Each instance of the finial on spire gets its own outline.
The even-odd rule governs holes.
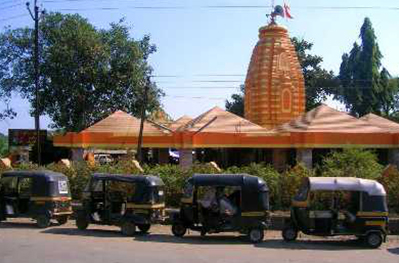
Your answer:
[[[276,17],[279,16],[291,19],[293,18],[290,12],[290,7],[285,3],[284,2],[284,7],[280,5],[274,5],[274,0],[272,0],[272,8],[271,13],[266,15],[266,16],[271,18],[270,24],[276,24]]]

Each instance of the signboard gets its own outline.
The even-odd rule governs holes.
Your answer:
[[[36,139],[37,135],[36,130],[32,129],[9,129],[8,131],[9,143],[9,147],[29,146],[33,146],[36,142]],[[47,130],[40,130],[40,140],[41,144],[46,140],[47,136]]]

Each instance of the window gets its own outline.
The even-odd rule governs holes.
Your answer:
[[[293,198],[297,201],[306,201],[306,200],[308,196],[309,189],[309,185],[307,181],[305,181],[300,187],[300,188],[297,193],[295,197]]]
[[[92,180],[91,189],[94,192],[103,192],[103,181],[101,180],[94,180],[93,182]]]
[[[193,194],[194,186],[190,183],[189,182],[187,183],[186,184],[183,190],[183,194],[184,198],[191,198]]]
[[[31,196],[31,192],[33,180],[32,178],[20,178],[19,181],[19,193],[20,197],[29,197]]]
[[[4,194],[17,194],[17,177],[6,177],[1,180],[1,182],[2,188],[4,192]]]

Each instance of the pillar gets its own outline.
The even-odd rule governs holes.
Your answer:
[[[287,165],[287,158],[288,150],[286,149],[273,149],[273,167],[279,172],[281,172],[285,170]]]
[[[72,161],[77,162],[79,162],[84,161],[83,157],[84,153],[84,149],[82,148],[74,148],[70,151],[72,151]]]
[[[192,149],[180,149],[179,152],[180,158],[179,163],[180,167],[185,168],[183,169],[189,168],[192,166],[193,162],[193,158]]]
[[[312,169],[312,149],[296,149],[296,160],[298,164],[301,163],[308,169]]]
[[[169,149],[167,148],[160,148],[162,149],[158,149],[158,160],[159,164],[168,164],[169,162]]]
[[[389,164],[396,165],[399,169],[399,149],[389,149],[388,152],[388,158]]]

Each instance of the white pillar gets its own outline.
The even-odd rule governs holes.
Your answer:
[[[313,164],[312,155],[312,149],[296,149],[296,159],[297,163],[301,163],[308,169],[312,169]]]
[[[73,148],[72,150],[71,148],[72,154],[72,161],[76,162],[80,162],[85,160],[83,158],[84,154],[84,149],[82,148]]]
[[[180,157],[179,163],[180,167],[185,168],[183,169],[189,168],[192,166],[193,162],[193,158],[192,149],[179,149],[179,153]]]

